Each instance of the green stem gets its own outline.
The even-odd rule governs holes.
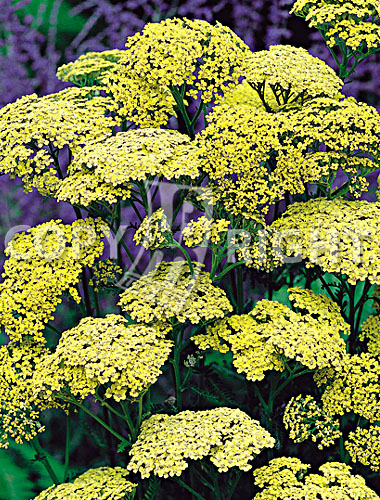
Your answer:
[[[200,500],[207,500],[192,488],[189,486],[179,478],[172,479],[195,496]]]
[[[244,297],[243,278],[242,267],[238,267],[236,271],[236,277],[237,297],[237,301],[236,299],[237,305],[238,313],[241,314],[244,312]]]
[[[64,474],[64,483],[68,478],[69,465],[70,455],[70,444],[71,422],[71,417],[69,413],[68,413],[66,417],[66,434],[65,453]]]
[[[235,492],[237,486],[240,480],[242,475],[242,471],[240,469],[237,473],[236,477],[231,487],[231,489],[225,500],[231,500]]]
[[[173,241],[172,246],[173,246],[179,249],[184,255],[189,266],[190,271],[193,277],[194,275],[194,267],[190,257],[188,253],[179,243],[174,240]]]
[[[129,412],[128,403],[125,402],[127,401],[121,401],[120,403],[123,411],[124,417],[123,417],[127,424],[131,437],[132,442],[135,442],[137,437],[137,433],[131,417]]]
[[[56,485],[60,484],[60,481],[59,481],[57,476],[48,459],[48,458],[39,441],[36,437],[31,443],[35,450],[37,455],[37,460],[39,460],[44,466],[54,484]]]

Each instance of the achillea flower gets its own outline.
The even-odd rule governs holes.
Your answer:
[[[338,462],[328,462],[319,467],[320,474],[307,474],[308,464],[303,464],[298,458],[282,457],[271,460],[268,465],[254,471],[255,484],[263,490],[254,496],[254,500],[286,500],[290,498],[296,500],[308,500],[320,498],[350,500],[379,500],[379,496],[365,484],[365,480],[360,475],[351,475],[351,466]]]
[[[380,218],[380,207],[378,203],[370,203],[366,201],[345,201],[339,198],[334,200],[318,199],[293,204],[269,227],[273,235],[272,242],[277,259],[281,261],[290,256],[301,256],[306,262],[307,267],[319,266],[324,272],[339,273],[347,276],[347,280],[351,285],[367,279],[372,283],[380,283],[379,267],[380,251],[378,236],[378,225]]]
[[[355,52],[359,51],[363,54],[367,54],[374,49],[380,48],[380,28],[379,24],[380,8],[376,1],[360,0],[297,0],[289,13],[293,13],[309,22],[309,27],[314,27],[321,31],[326,41],[327,45],[331,47],[338,45],[343,45]]]
[[[129,120],[144,126],[158,126],[166,123],[173,110],[174,100],[169,91],[173,90],[180,93],[183,86],[182,98],[195,98],[201,95],[203,103],[207,104],[215,101],[226,88],[237,85],[248,48],[243,41],[228,28],[218,23],[214,26],[205,21],[173,18],[164,20],[158,23],[147,23],[141,33],[137,33],[127,39],[125,52],[120,59],[120,64],[110,71],[104,81],[106,91],[110,92],[121,107],[118,112]]]
[[[368,466],[375,471],[380,471],[380,427],[377,425],[370,425],[367,429],[358,427],[355,431],[350,432],[347,439],[344,444],[345,449],[347,450],[353,462],[355,463],[359,462],[364,465]]]
[[[92,267],[93,277],[89,282],[90,285],[94,287],[94,291],[98,292],[102,289],[114,289],[118,281],[123,275],[123,269],[119,265],[115,263],[110,259],[105,259],[107,260],[99,261]]]
[[[115,119],[105,114],[110,99],[98,96],[87,98],[93,89],[85,88],[69,88],[60,92],[42,97],[38,97],[34,94],[22,97],[14,103],[9,104],[0,110],[0,139],[1,151],[0,156],[1,172],[9,174],[13,177],[22,177],[26,191],[30,191],[34,186],[38,187],[41,182],[40,177],[46,175],[50,169],[54,169],[54,174],[50,174],[48,184],[53,185],[55,176],[57,183],[60,173],[55,170],[59,151],[67,145],[75,155],[86,143],[97,140],[101,140],[111,135],[113,126],[118,123]],[[44,187],[47,182],[46,176],[42,183]]]
[[[361,325],[361,330],[359,338],[362,341],[367,341],[367,349],[369,354],[374,357],[380,358],[380,316],[370,315],[366,321]]]
[[[209,244],[213,246],[219,245],[223,241],[225,240],[230,225],[230,221],[223,219],[216,219],[212,218],[210,219],[205,216],[201,216],[196,220],[192,220],[182,229],[182,235],[184,242],[187,247],[206,246]]]
[[[9,244],[5,252],[8,257],[4,264],[3,280],[0,284],[0,323],[4,328],[5,333],[14,341],[19,341],[23,338],[32,336],[39,341],[44,341],[43,331],[47,322],[53,318],[53,314],[64,292],[70,292],[76,300],[80,300],[75,287],[85,266],[92,266],[96,258],[102,254],[104,246],[102,239],[108,231],[101,220],[88,218],[83,220],[79,220],[70,225],[63,225],[60,220],[47,222],[15,236]]]
[[[333,444],[342,434],[339,428],[339,420],[334,420],[332,416],[325,413],[318,402],[310,395],[304,396],[301,395],[291,398],[285,409],[283,420],[286,430],[289,430],[289,436],[294,442],[299,443],[311,438],[313,442],[318,442],[318,448],[322,449]]]
[[[46,407],[46,404],[41,404],[33,398],[33,384],[32,380],[36,362],[38,358],[43,357],[48,351],[39,345],[34,345],[32,342],[26,341],[19,346],[11,344],[0,347],[0,448],[8,448],[10,439],[14,439],[16,443],[21,444],[36,437],[36,436],[45,429],[39,421],[40,411]]]
[[[230,468],[237,467],[244,471],[252,469],[249,462],[265,448],[272,448],[276,441],[259,423],[240,410],[222,407],[217,409],[202,411],[184,411],[172,416],[160,414],[154,415],[143,422],[138,440],[132,447],[130,454],[131,460],[128,466],[128,470],[140,473],[143,478],[148,477],[153,474],[163,477],[179,476],[188,466],[187,460],[201,460],[206,457],[217,467],[219,472],[227,472]]]
[[[81,87],[86,86],[91,86],[95,84],[101,84],[106,73],[117,66],[116,64],[120,59],[124,51],[114,49],[101,52],[88,52],[82,55],[76,60],[67,64],[60,66],[57,71],[57,77],[61,80],[71,82]]]
[[[246,64],[245,77],[248,82],[261,98],[266,110],[275,111],[287,104],[297,104],[302,105],[307,100],[317,97],[329,97],[334,98],[339,97],[343,84],[334,71],[323,61],[311,55],[307,50],[289,45],[273,45],[268,50],[253,52],[246,57]],[[270,104],[274,103],[274,109]]]
[[[285,371],[284,359],[294,360],[313,370],[334,366],[338,369],[345,358],[345,344],[340,335],[348,333],[349,327],[340,315],[335,304],[324,295],[316,295],[310,290],[301,291],[297,288],[289,289],[289,298],[298,312],[293,311],[281,303],[264,299],[258,302],[249,314],[237,315],[222,319],[207,329],[207,333],[193,337],[194,343],[201,349],[212,348],[222,353],[232,351],[234,365],[239,373],[244,373],[248,380],[262,380],[268,370]]]
[[[367,419],[368,421],[373,422],[380,420],[380,386],[379,382],[380,368],[380,363],[368,353],[361,353],[363,354],[347,356],[338,371],[332,374],[332,378],[326,380],[326,376],[322,373],[321,379],[318,373],[314,374],[317,385],[325,385],[321,399],[324,411],[331,415],[343,415],[346,413],[352,412]]]
[[[195,324],[213,319],[222,317],[233,309],[224,291],[213,285],[208,273],[200,271],[202,264],[194,262],[195,272],[193,276],[186,261],[176,261],[174,262],[160,262],[155,269],[137,280],[120,295],[119,305],[136,321],[148,323],[154,321],[169,321],[174,318],[181,323],[189,322]]]
[[[379,155],[380,119],[376,109],[350,98],[339,101],[331,98],[318,98],[305,103],[303,107],[280,112],[275,115],[247,105],[230,106],[226,104],[216,107],[209,116],[209,125],[197,137],[196,143],[200,151],[200,163],[210,179],[210,188],[216,188],[218,196],[225,209],[235,215],[241,215],[248,219],[267,212],[270,205],[289,195],[304,194],[307,184],[317,183],[326,193],[343,194],[348,191],[357,197],[369,187],[365,175],[378,168],[376,159]],[[332,190],[331,183],[340,167],[347,177],[347,189],[342,189],[343,181]]]
[[[166,216],[163,209],[161,208],[149,216],[145,217],[136,232],[133,239],[138,245],[142,245],[146,249],[152,249],[170,247],[173,240],[173,235]]]
[[[70,393],[82,399],[95,392],[101,385],[106,388],[105,397],[118,401],[138,397],[140,393],[156,381],[161,372],[161,368],[167,359],[172,347],[172,342],[164,339],[160,326],[148,326],[141,324],[127,324],[127,320],[119,315],[110,314],[103,318],[85,318],[75,327],[63,333],[54,352],[37,363],[34,384],[34,390],[37,396],[48,401],[65,397],[68,388]]]
[[[34,500],[62,500],[66,499],[75,500],[123,500],[128,497],[126,495],[133,492],[138,485],[128,480],[128,471],[120,467],[101,467],[94,469],[89,469],[74,480],[73,483],[65,483],[58,485],[52,486],[38,495]]]

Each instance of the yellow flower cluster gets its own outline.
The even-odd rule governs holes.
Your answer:
[[[119,133],[102,141],[89,142],[75,157],[69,168],[69,174],[63,181],[58,192],[57,198],[61,201],[79,202],[86,207],[91,201],[102,200],[113,202],[119,197],[126,198],[130,196],[131,182],[149,179],[156,177],[164,177],[169,180],[185,178],[196,179],[199,175],[197,149],[186,135],[182,134],[175,130],[146,128]]]
[[[7,105],[0,110],[0,161],[2,173],[9,173],[11,177],[22,177],[27,191],[34,186],[42,188],[42,194],[48,194],[55,190],[59,182],[56,172],[52,173],[49,169],[54,168],[60,150],[67,145],[73,154],[77,153],[83,145],[96,140],[101,140],[111,135],[113,126],[117,124],[115,119],[105,114],[110,99],[99,96],[90,97],[91,88],[69,88],[60,92],[42,97],[38,97],[34,94],[22,97],[15,102]]]
[[[372,422],[380,420],[380,386],[379,382],[380,370],[380,363],[368,353],[361,353],[363,354],[347,356],[339,369],[335,374],[332,379],[328,381],[321,398],[323,406],[323,410],[330,415],[344,415],[344,413],[352,412]],[[321,385],[326,382],[325,378],[323,374],[321,379],[316,373],[315,378],[317,385]]]
[[[128,471],[120,467],[100,467],[95,469],[90,469],[82,474],[71,483],[64,483],[56,486],[52,486],[38,495],[34,500],[123,500],[130,497],[126,495],[133,492],[138,485],[128,480]]]
[[[94,287],[94,291],[98,293],[101,288],[114,288],[117,282],[122,276],[123,270],[120,266],[115,263],[110,259],[107,259],[103,261],[98,261],[93,268],[93,277],[89,282],[90,285]]]
[[[345,448],[350,455],[351,459],[354,463],[359,462],[364,465],[368,466],[375,471],[380,471],[380,427],[372,425],[367,429],[358,427],[355,431],[350,432],[347,439],[344,444]]]
[[[47,222],[30,229],[26,232],[17,234],[9,244],[5,252],[8,257],[4,264],[3,280],[0,284],[0,323],[3,327],[6,334],[14,341],[19,341],[23,338],[32,336],[39,341],[44,341],[43,332],[46,323],[53,318],[53,314],[58,304],[62,301],[61,297],[67,290],[77,302],[81,300],[74,286],[79,282],[80,276],[84,267],[93,265],[95,259],[102,254],[104,246],[102,239],[108,231],[100,220],[88,218],[83,220],[79,220],[70,225],[62,224],[60,220]]]
[[[35,364],[35,360],[46,354],[46,350],[39,345],[35,346],[30,341],[26,341],[19,346],[11,345],[0,347],[0,448],[8,448],[9,444],[9,439],[14,439],[16,443],[20,444],[31,440],[45,429],[38,421],[41,407],[36,405],[32,395],[32,380]]]
[[[137,398],[141,392],[155,382],[161,373],[161,368],[167,359],[172,347],[172,342],[164,339],[163,334],[158,327],[139,324],[128,324],[123,316],[110,314],[103,318],[85,318],[75,327],[63,333],[54,352],[37,362],[34,384],[34,392],[42,399],[50,400],[65,394],[65,389],[69,388],[72,394],[83,399],[89,395],[94,394],[99,386],[106,386],[105,397],[119,401],[128,398]]]
[[[138,245],[142,245],[146,249],[150,249],[170,247],[173,241],[172,231],[163,209],[161,207],[149,216],[145,217],[136,232],[133,239]]]
[[[90,86],[94,84],[101,84],[105,74],[105,73],[118,66],[114,63],[117,63],[121,57],[124,51],[114,49],[101,52],[88,52],[82,55],[76,60],[67,64],[60,66],[57,71],[57,77],[61,80],[71,82],[81,87],[86,86]]]
[[[282,457],[270,460],[269,464],[254,471],[255,484],[263,490],[254,496],[254,500],[316,500],[320,498],[328,500],[379,500],[379,496],[367,486],[363,477],[351,474],[351,466],[338,462],[328,462],[319,467],[320,474],[307,474],[307,470],[310,466],[301,462],[298,458]]]
[[[314,27],[322,32],[327,44],[331,47],[338,45],[344,45],[353,51],[361,50],[363,52],[369,52],[370,50],[380,48],[380,29],[379,25],[380,7],[377,1],[370,0],[297,0],[292,8],[290,12],[304,18],[308,21],[310,27]]]
[[[213,285],[208,273],[200,271],[202,264],[195,262],[193,276],[186,261],[175,261],[173,262],[160,262],[155,269],[137,280],[121,294],[119,304],[134,320],[148,323],[154,321],[168,321],[175,318],[181,323],[188,321],[193,324],[222,317],[233,309],[224,291]]]
[[[245,105],[265,111],[265,107],[256,90],[254,90],[247,80],[244,80],[235,87],[226,90],[224,97],[219,100],[219,105],[226,105],[230,106]],[[279,107],[271,89],[266,94],[265,99],[269,106],[274,111],[278,111]]]
[[[285,409],[283,420],[286,430],[289,430],[289,436],[294,442],[299,443],[311,438],[313,442],[320,442],[318,445],[319,450],[334,444],[335,440],[340,438],[342,434],[339,428],[339,421],[326,414],[315,399],[309,395],[305,396],[300,395],[292,398],[288,403]]]
[[[158,23],[147,23],[142,31],[127,39],[126,48],[118,66],[109,72],[105,82],[106,89],[110,91],[116,101],[121,103],[120,114],[142,126],[158,126],[166,123],[172,111],[174,101],[169,92],[174,89],[182,98],[202,96],[202,101],[207,104],[215,100],[224,89],[236,85],[241,75],[245,54],[249,50],[242,40],[228,28],[218,23],[214,26],[205,21],[173,18],[164,20]],[[143,88],[137,82],[143,82]]]
[[[334,98],[339,97],[343,84],[334,71],[323,61],[309,54],[307,50],[289,45],[274,45],[267,50],[259,51],[249,54],[246,58],[245,78],[260,97],[267,111],[275,111],[284,105],[297,103],[301,105],[308,99],[318,97],[329,97]],[[270,107],[274,100],[275,108]]]
[[[234,467],[246,471],[251,469],[249,462],[265,448],[273,448],[275,441],[268,431],[261,427],[258,421],[252,419],[241,410],[223,407],[204,411],[184,411],[172,416],[161,414],[154,415],[143,422],[138,440],[132,447],[130,454],[131,460],[128,466],[128,470],[141,474],[142,478],[149,477],[152,473],[161,477],[179,476],[188,466],[187,460],[201,460],[206,457],[210,457],[210,461],[217,467],[219,472],[225,472]]]
[[[370,203],[366,201],[345,201],[341,199],[328,200],[324,199],[314,199],[307,202],[294,203],[287,209],[281,217],[271,225],[273,251],[280,262],[287,256],[301,256],[306,262],[306,267],[320,266],[324,272],[339,273],[347,276],[347,281],[352,284],[367,279],[372,283],[380,283],[379,267],[380,249],[378,238],[378,224],[380,220],[380,207],[378,203]]]
[[[226,104],[216,107],[209,117],[209,124],[203,132],[198,134],[196,142],[200,151],[200,163],[210,179],[210,188],[217,188],[218,195],[226,210],[236,215],[242,215],[248,219],[267,212],[268,206],[286,195],[304,194],[306,183],[317,183],[329,194],[333,179],[340,168],[344,171],[347,181],[347,188],[342,189],[342,194],[349,191],[357,197],[368,188],[365,175],[377,168],[377,163],[373,159],[379,156],[380,118],[375,108],[349,98],[339,101],[329,98],[319,98],[308,102],[301,108],[277,113],[275,121],[272,113],[265,112],[258,108],[245,105],[230,106]],[[344,185],[343,180],[337,188]]]
[[[366,321],[361,325],[361,332],[359,337],[361,341],[367,341],[367,350],[373,357],[380,358],[380,316],[370,315]]]
[[[223,353],[231,350],[233,354],[233,363],[239,373],[243,372],[248,380],[262,380],[265,376],[265,372],[271,370],[284,371],[283,357],[296,361],[313,370],[329,367],[339,367],[345,355],[345,344],[340,334],[348,333],[349,327],[338,313],[336,306],[330,299],[323,295],[316,295],[310,290],[293,289],[289,289],[289,297],[295,308],[300,308],[300,312],[293,311],[288,307],[278,302],[264,299],[258,302],[249,314],[241,315],[235,315],[229,318],[224,318],[208,328],[206,334],[194,336],[193,340],[200,349],[212,348]]]
[[[187,247],[204,246],[210,244],[214,246],[219,245],[226,236],[230,225],[230,221],[223,219],[208,218],[205,216],[201,216],[196,220],[192,220],[182,229],[182,235],[184,242]]]

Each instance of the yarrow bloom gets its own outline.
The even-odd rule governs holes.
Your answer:
[[[340,430],[339,420],[334,419],[331,415],[326,414],[316,400],[312,396],[308,395],[304,397],[301,394],[296,397],[292,397],[285,409],[283,420],[286,430],[289,430],[289,436],[294,442],[299,443],[311,438],[313,442],[317,442],[319,450],[332,445],[343,434]]]
[[[172,416],[159,414],[153,416],[143,422],[138,440],[132,447],[130,454],[131,460],[127,468],[131,471],[140,473],[143,479],[153,474],[166,478],[180,475],[188,466],[187,460],[201,460],[206,457],[217,467],[219,472],[226,472],[233,467],[237,467],[241,470],[246,471],[251,469],[250,461],[265,448],[273,448],[275,440],[257,421],[252,419],[241,410],[222,407],[211,410],[201,411],[184,411]]]
[[[379,270],[380,248],[378,240],[378,225],[380,218],[380,208],[378,204],[365,201],[345,201],[339,198],[333,200],[317,199],[292,204],[269,228],[273,235],[272,242],[278,261],[283,261],[288,257],[302,257],[306,262],[307,267],[318,266],[325,272],[345,274],[350,285],[367,279],[372,283],[380,283]]]
[[[254,52],[247,55],[245,75],[246,80],[257,93],[267,111],[275,111],[287,104],[296,104],[303,105],[305,101],[317,97],[329,97],[334,98],[339,97],[343,84],[334,71],[323,61],[311,55],[306,49],[294,47],[290,45],[273,45],[267,50]]]
[[[38,401],[33,397],[33,377],[36,360],[46,355],[47,350],[40,345],[36,345],[29,341],[25,341],[19,347],[12,344],[0,347],[0,448],[8,448],[10,439],[14,439],[16,443],[21,444],[34,438],[45,429],[39,421],[40,413],[47,405]]]
[[[376,425],[371,425],[367,428],[362,428],[358,427],[355,431],[350,432],[347,439],[344,443],[344,447],[348,452],[354,464],[358,462],[369,467],[375,471],[380,471],[380,428],[378,424]]]
[[[146,249],[152,249],[170,247],[173,241],[172,232],[163,209],[161,208],[149,216],[145,217],[135,234],[133,239],[138,245],[142,245]]]
[[[108,289],[108,290],[116,288],[116,284],[121,278],[123,274],[123,269],[117,264],[110,259],[99,261],[93,266],[92,271],[92,277],[89,283],[94,289],[94,291],[98,293],[102,289]]]
[[[342,318],[335,303],[323,295],[315,295],[312,290],[288,289],[289,298],[298,313],[278,302],[264,299],[258,302],[249,314],[237,315],[222,319],[207,329],[207,333],[193,337],[194,343],[201,349],[212,348],[222,353],[232,351],[234,365],[239,373],[244,373],[247,379],[254,381],[263,379],[268,370],[285,371],[284,359],[295,360],[312,370],[334,366],[338,368],[345,355],[345,344],[340,335],[347,334],[349,327]]]
[[[309,26],[317,28],[322,34],[328,46],[333,47],[337,45],[341,45],[345,46],[353,51],[359,51],[363,54],[371,53],[373,50],[380,49],[380,7],[376,1],[366,0],[297,0],[289,13],[293,13],[309,22]]]
[[[110,102],[109,98],[98,96],[90,98],[93,88],[69,88],[60,92],[40,97],[34,94],[22,97],[15,102],[7,105],[0,110],[0,156],[1,172],[8,174],[12,177],[22,177],[26,191],[30,191],[34,186],[40,189],[42,195],[53,195],[58,186],[61,173],[56,168],[59,153],[64,147],[68,146],[72,154],[76,154],[84,144],[110,136],[113,127],[119,122],[110,116],[106,116],[107,106]]]
[[[120,59],[124,51],[116,49],[99,52],[88,52],[82,55],[76,60],[67,64],[60,66],[57,71],[57,77],[63,81],[71,82],[81,87],[86,86],[90,86],[96,84],[101,84],[106,73],[117,66],[117,63]]]
[[[173,106],[178,99],[195,98],[200,95],[203,103],[208,104],[214,101],[228,88],[237,84],[242,72],[245,54],[249,51],[248,46],[228,28],[218,23],[214,26],[205,21],[173,18],[164,20],[158,23],[147,23],[141,33],[137,33],[127,39],[125,52],[116,68],[110,71],[104,81],[106,91],[110,92],[120,105],[119,114],[142,126],[159,126],[165,124],[173,113]]]
[[[361,326],[361,331],[359,337],[360,341],[366,341],[368,353],[372,356],[379,359],[380,357],[380,316],[370,315],[367,319]]]
[[[129,498],[128,493],[133,493],[138,485],[128,480],[128,471],[120,467],[100,467],[95,469],[89,469],[78,477],[71,483],[65,483],[58,485],[52,486],[38,495],[34,500],[64,500],[68,499],[73,500],[123,500]]]
[[[54,352],[37,362],[34,384],[34,390],[41,399],[64,398],[68,388],[70,393],[82,399],[95,392],[102,385],[105,389],[104,398],[113,398],[117,401],[137,398],[140,393],[156,381],[161,373],[161,367],[166,362],[172,347],[172,342],[163,338],[163,333],[158,326],[149,326],[141,324],[128,324],[126,319],[119,315],[110,314],[103,318],[85,318],[75,327],[62,333],[60,340]]]
[[[186,261],[176,261],[174,262],[162,262],[157,265],[154,270],[138,279],[121,294],[119,304],[123,310],[129,314],[134,320],[148,323],[154,321],[169,321],[175,318],[180,323],[188,322],[195,324],[213,319],[222,317],[233,309],[224,291],[213,285],[208,273],[200,271],[202,264],[194,263],[195,271],[193,276]]]
[[[220,244],[226,237],[231,222],[223,218],[219,219],[209,218],[202,216],[195,220],[191,220],[182,230],[182,235],[184,242],[187,247],[206,246],[210,244],[214,246]]]
[[[214,189],[224,209],[235,215],[241,215],[248,219],[267,213],[269,206],[287,195],[304,194],[308,184],[317,184],[327,194],[343,195],[348,192],[357,197],[369,187],[365,175],[378,168],[376,159],[379,154],[380,118],[375,108],[348,98],[340,101],[326,97],[314,99],[305,103],[302,108],[296,108],[273,114],[248,105],[231,106],[227,104],[219,105],[208,116],[209,125],[195,139],[200,152],[200,162],[210,181],[209,188]],[[332,189],[332,183],[339,169],[343,170],[349,185],[341,181]]]
[[[327,462],[319,467],[320,474],[307,474],[308,464],[303,464],[298,458],[282,457],[271,460],[268,465],[254,471],[255,484],[263,490],[254,496],[254,500],[286,500],[290,498],[296,500],[308,500],[317,498],[355,500],[378,500],[380,497],[366,485],[364,478],[358,475],[351,475],[351,467],[343,463],[337,462]]]
[[[75,203],[80,203],[87,207],[92,201],[103,200],[112,202],[119,198],[129,198],[133,181],[151,180],[156,177],[171,180],[196,179],[199,175],[197,149],[190,141],[189,137],[174,130],[166,130],[147,128],[145,129],[120,132],[113,136],[97,142],[90,142],[76,155],[69,167],[68,175],[62,182],[57,195],[57,200]]]
[[[47,222],[39,225],[23,233],[16,234],[5,251],[8,258],[4,264],[3,280],[0,284],[0,323],[11,340],[19,341],[26,337],[33,337],[37,340],[44,342],[43,331],[52,316],[64,293],[69,293],[77,302],[81,300],[75,287],[78,283],[82,272],[85,266],[92,266],[96,258],[102,254],[104,248],[103,237],[108,234],[108,229],[101,220],[88,218],[66,225],[59,220]]]

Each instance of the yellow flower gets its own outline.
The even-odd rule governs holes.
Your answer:
[[[163,209],[159,208],[152,215],[145,217],[135,234],[133,239],[138,245],[142,245],[146,249],[150,249],[170,247],[173,240],[172,232]]]
[[[251,469],[250,461],[265,448],[272,448],[276,441],[257,421],[250,418],[247,414],[240,410],[222,407],[211,410],[201,411],[184,411],[172,416],[161,414],[154,415],[143,422],[138,440],[132,447],[130,454],[131,460],[128,466],[128,470],[141,474],[143,479],[153,474],[163,477],[179,476],[188,466],[187,460],[201,460],[208,456],[219,472],[225,472],[234,467],[246,471]]]
[[[202,264],[194,262],[195,272],[192,276],[188,264],[184,261],[177,261],[173,262],[160,262],[155,269],[137,280],[121,294],[119,304],[134,320],[148,323],[154,321],[169,321],[175,318],[181,323],[189,322],[195,324],[213,319],[222,317],[228,312],[232,312],[232,306],[223,290],[213,285],[208,273],[200,271]]]
[[[118,401],[138,397],[140,393],[156,381],[161,373],[161,367],[166,362],[172,347],[172,342],[164,339],[160,326],[148,326],[140,324],[128,324],[123,316],[110,314],[103,318],[85,318],[75,327],[63,333],[54,352],[37,362],[34,383],[35,394],[41,399],[51,400],[64,398],[67,391],[81,399],[95,393],[99,386],[105,386],[105,397]]]
[[[348,438],[345,442],[344,445],[354,463],[359,462],[364,465],[368,466],[375,471],[380,471],[380,427],[377,425],[371,425],[367,429],[358,427],[356,430],[349,433]]]
[[[380,358],[380,316],[370,315],[366,321],[361,325],[361,332],[359,338],[362,341],[367,341],[367,349],[369,354],[373,357]]]
[[[74,480],[73,483],[63,483],[56,486],[52,486],[38,495],[34,500],[64,500],[68,499],[73,500],[125,500],[127,493],[132,493],[138,485],[128,480],[128,471],[120,467],[100,467],[95,469],[89,469]]]
[[[203,246],[207,246],[208,243],[214,246],[220,244],[220,242],[225,240],[230,225],[230,221],[223,219],[210,219],[204,216],[200,216],[197,220],[192,220],[182,229],[182,235],[184,242],[187,247]]]

